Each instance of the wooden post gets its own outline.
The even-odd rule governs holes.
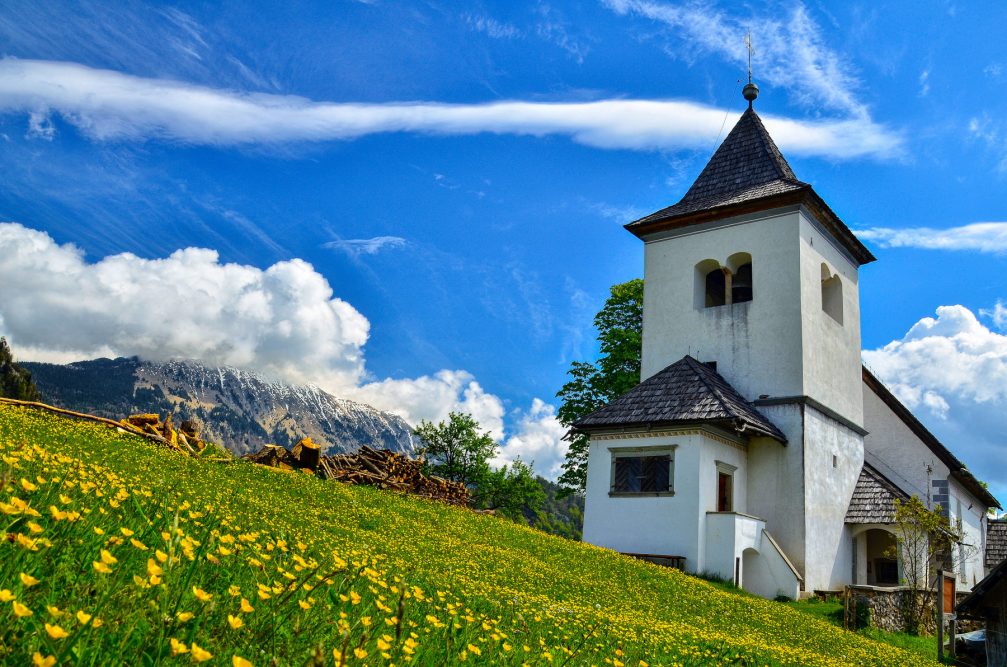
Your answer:
[[[943,663],[944,661],[944,644],[943,640],[944,630],[944,611],[943,588],[944,574],[943,570],[938,570],[937,573],[938,586],[935,592],[937,613],[937,632],[938,654],[938,660]]]
[[[735,573],[734,580],[735,586],[740,588],[741,584],[740,583],[740,566],[741,558],[736,556],[735,569]]]

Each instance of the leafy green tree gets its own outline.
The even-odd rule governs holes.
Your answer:
[[[32,379],[31,373],[14,362],[11,350],[5,338],[0,336],[0,396],[25,401],[40,401],[41,399]]]
[[[497,454],[497,446],[488,432],[480,432],[480,426],[470,415],[452,412],[447,421],[436,424],[424,420],[414,431],[424,443],[421,452],[425,457],[426,468],[432,474],[466,485],[472,494],[472,505],[477,508],[493,510],[514,520],[522,519],[525,507],[535,512],[544,501],[544,494],[533,473],[530,465],[518,460],[497,469],[492,468],[488,462]]]
[[[640,380],[640,365],[642,342],[643,292],[644,286],[642,278],[611,286],[610,296],[594,319],[600,355],[594,363],[575,361],[568,372],[569,380],[556,395],[563,401],[556,415],[562,424],[570,426],[579,419],[597,410],[635,386]],[[565,495],[584,492],[587,474],[588,438],[583,435],[571,435],[569,449],[558,481]]]

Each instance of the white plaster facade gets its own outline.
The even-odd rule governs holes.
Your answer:
[[[717,573],[766,598],[868,583],[868,560],[881,558],[868,548],[881,542],[867,531],[892,528],[846,524],[845,517],[863,465],[868,462],[909,495],[917,495],[931,503],[934,480],[943,480],[950,499],[947,508],[953,520],[961,519],[966,539],[977,545],[961,567],[960,589],[967,590],[982,577],[985,504],[955,479],[952,468],[865,381],[861,359],[858,261],[800,204],[693,224],[645,237],[645,286],[641,380],[646,379],[688,354],[702,362],[716,362],[716,371],[786,435],[786,445],[769,437],[747,437],[710,427],[652,430],[645,428],[591,433],[583,540],[623,552],[684,557],[688,571]],[[674,494],[614,494],[612,457],[627,448],[656,448],[674,452]],[[752,264],[752,301],[708,308],[702,301],[704,273],[711,265],[734,269],[739,258]],[[717,470],[724,462],[734,469],[732,512],[717,512]]]

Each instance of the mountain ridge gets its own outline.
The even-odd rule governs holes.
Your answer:
[[[175,420],[195,419],[202,423],[204,438],[222,445],[238,455],[256,451],[267,443],[291,446],[302,437],[309,436],[329,454],[352,452],[364,445],[414,455],[418,441],[408,424],[399,417],[364,404],[337,397],[313,385],[295,385],[269,379],[257,373],[228,366],[210,366],[194,360],[148,361],[133,357],[121,357],[114,359],[105,358],[62,364],[23,362],[23,366],[30,371],[44,400],[66,408],[116,419],[139,412],[171,413]]]

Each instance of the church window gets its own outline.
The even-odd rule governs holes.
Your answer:
[[[736,253],[728,258],[726,266],[722,266],[718,261],[709,259],[696,263],[696,274],[695,306],[699,309],[717,307],[725,305],[748,302],[753,300],[753,280],[751,255],[747,253]]]
[[[827,265],[823,263],[821,266],[821,272],[822,280],[821,284],[822,306],[823,311],[841,325],[843,322],[843,292],[841,279],[838,274],[832,274]]]
[[[674,455],[672,449],[662,448],[656,451],[652,448],[612,450],[612,474],[611,493],[617,495],[631,495],[635,494],[650,495],[671,494],[674,490]]]

